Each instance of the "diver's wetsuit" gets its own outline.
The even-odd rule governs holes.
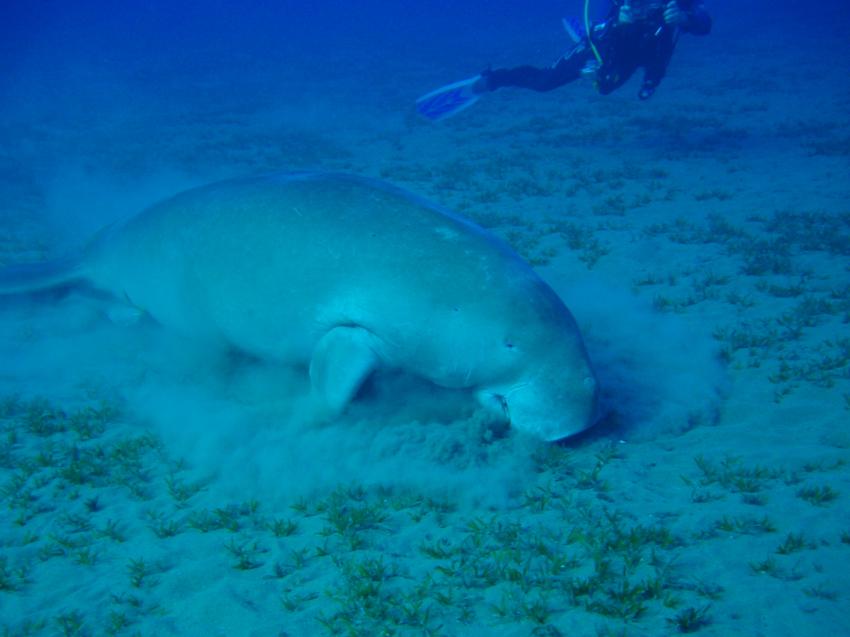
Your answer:
[[[704,8],[702,0],[677,0],[678,5],[687,14],[687,22],[677,27],[667,25],[663,18],[666,1],[632,0],[631,6],[642,5],[634,22],[622,23],[618,22],[618,13],[624,0],[612,0],[612,6],[606,20],[592,27],[591,36],[603,62],[595,71],[596,85],[601,94],[607,94],[618,88],[628,80],[638,67],[644,67],[644,77],[639,96],[642,100],[650,97],[664,76],[676,43],[678,31],[699,35],[709,34],[711,27],[711,18]],[[579,78],[586,67],[596,61],[586,36],[582,41],[550,67],[543,69],[527,65],[509,69],[488,69],[482,73],[488,92],[503,87],[518,87],[541,91],[549,91]]]

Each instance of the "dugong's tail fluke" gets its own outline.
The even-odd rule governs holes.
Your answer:
[[[81,260],[77,257],[69,257],[50,261],[26,264],[16,264],[0,268],[0,295],[21,294],[57,287],[84,279],[81,264]]]

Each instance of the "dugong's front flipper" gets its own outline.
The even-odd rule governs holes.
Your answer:
[[[318,342],[313,352],[309,371],[313,389],[325,406],[334,414],[340,413],[356,393],[364,381],[378,365],[379,359],[372,346],[373,338],[371,333],[361,327],[335,327],[325,334]]]

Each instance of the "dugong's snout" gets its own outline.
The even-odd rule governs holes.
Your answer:
[[[512,428],[546,441],[553,441],[573,436],[592,426],[599,419],[599,391],[598,382],[589,362],[576,368],[541,370],[507,386],[478,394],[481,401],[496,398]]]

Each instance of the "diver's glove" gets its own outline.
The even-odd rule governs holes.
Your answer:
[[[623,24],[628,24],[634,22],[634,14],[632,10],[629,2],[624,2],[619,9],[618,16],[618,23]]]
[[[665,7],[663,17],[666,24],[670,26],[676,27],[684,25],[688,20],[688,15],[684,10],[680,8],[676,0],[670,0]]]

